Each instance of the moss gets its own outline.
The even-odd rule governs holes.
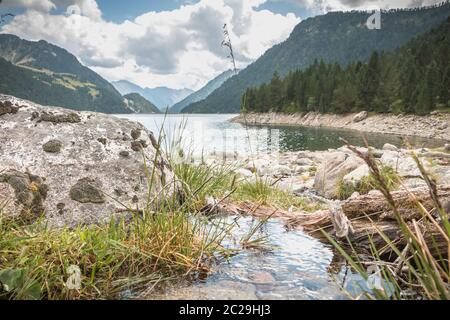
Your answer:
[[[100,189],[98,183],[94,180],[90,178],[84,178],[79,180],[71,189],[70,192],[70,196],[72,200],[82,203],[88,203],[101,204],[105,202],[105,197],[103,193]]]
[[[137,141],[133,141],[131,144],[131,149],[136,152],[138,152],[142,150],[142,149],[147,147],[147,145],[145,141],[141,140]]]
[[[128,151],[122,151],[118,154],[121,156],[125,158],[128,158],[130,154]]]
[[[43,145],[43,149],[45,152],[52,153],[59,153],[61,150],[63,146],[62,142],[58,140],[51,140],[49,141]]]
[[[0,100],[0,116],[7,114],[15,114],[18,112],[19,108],[14,106],[13,105],[10,101],[6,101],[2,102]]]
[[[40,121],[49,122],[54,123],[52,124],[69,123],[80,123],[81,119],[80,115],[74,112],[72,112],[64,114],[54,114],[45,112],[39,117]]]
[[[107,139],[103,137],[99,138],[98,137],[97,141],[104,145],[108,144],[107,143]]]
[[[141,135],[141,130],[139,129],[134,129],[131,131],[131,135],[134,140],[137,140]]]
[[[33,219],[42,214],[43,214],[45,209],[44,204],[48,191],[48,187],[42,178],[28,173],[24,173],[14,170],[0,175],[0,182],[8,183],[14,191],[17,203],[21,204],[23,207],[22,216],[27,216],[30,212],[32,215],[28,218]]]

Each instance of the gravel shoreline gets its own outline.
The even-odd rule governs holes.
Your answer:
[[[406,115],[383,114],[369,115],[365,112],[341,115],[333,114],[321,114],[313,112],[307,113],[290,114],[270,113],[249,113],[245,115],[242,114],[237,117],[230,120],[230,122],[253,125],[292,125],[312,127],[323,127],[354,130],[371,133],[391,134],[403,136],[415,136],[446,141],[450,141],[450,113],[436,113],[428,116]]]

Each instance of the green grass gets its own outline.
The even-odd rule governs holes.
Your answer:
[[[258,177],[256,181],[248,182],[243,182],[238,185],[235,192],[231,197],[231,199],[237,202],[242,201],[251,201],[260,204],[274,207],[285,210],[293,209],[311,212],[321,209],[320,205],[312,203],[305,198],[296,196],[290,193],[273,186],[266,180]]]
[[[173,278],[178,278],[190,272],[207,269],[204,259],[219,249],[218,237],[200,223],[193,223],[184,212],[170,214],[147,215],[143,217],[136,217],[126,224],[124,220],[112,221],[106,225],[83,226],[73,229],[48,229],[40,223],[26,226],[15,220],[9,220],[4,217],[0,218],[0,271],[23,272],[22,280],[16,284],[10,279],[0,277],[0,281],[4,284],[9,283],[9,288],[0,293],[0,297],[12,299],[77,299],[114,298],[127,289],[131,289],[136,293],[158,282]],[[72,264],[81,268],[81,290],[69,290],[66,285],[69,276],[68,269]]]

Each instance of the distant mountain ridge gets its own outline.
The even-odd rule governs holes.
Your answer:
[[[123,95],[131,93],[138,93],[156,106],[160,110],[162,111],[169,107],[169,108],[178,102],[182,100],[195,91],[188,89],[173,89],[165,87],[149,88],[143,88],[129,81],[123,80],[112,82],[112,85]]]
[[[14,35],[0,34],[0,92],[30,100],[43,105],[53,105],[78,110],[93,111],[107,113],[132,113],[125,104],[121,95],[111,84],[96,73],[80,63],[77,58],[66,50],[42,40],[37,42],[24,40]]]
[[[170,113],[177,113],[181,112],[184,108],[193,103],[201,101],[208,97],[210,94],[220,87],[223,83],[234,75],[234,70],[227,70],[209,82],[203,87],[199,90],[193,93],[181,101],[177,103],[170,108]]]
[[[231,78],[204,100],[191,104],[182,111],[186,113],[235,113],[240,111],[241,98],[247,88],[256,87],[271,80],[274,72],[278,72],[282,78],[291,71],[308,68],[316,60],[323,59],[327,64],[336,62],[344,66],[353,61],[367,61],[374,50],[383,51],[392,51],[418,35],[428,31],[442,23],[450,14],[450,2],[447,1],[441,5],[417,9],[393,10],[381,13],[381,30],[369,30],[366,26],[366,22],[371,13],[367,12],[331,12],[327,14],[306,19],[296,26],[288,39],[284,42],[274,46],[253,63],[243,70],[236,76]]]

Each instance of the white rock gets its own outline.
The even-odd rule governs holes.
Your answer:
[[[391,144],[388,143],[384,144],[383,149],[383,150],[388,151],[398,151],[398,148],[395,146]]]
[[[449,145],[448,143],[444,145],[445,152],[446,151],[450,151],[450,143]]]
[[[365,164],[363,164],[348,174],[344,176],[343,180],[346,184],[350,184],[356,186],[364,177],[369,176],[370,172],[369,167]]]
[[[157,199],[163,187],[166,195],[170,195],[173,190],[174,175],[165,159],[160,156],[156,157],[155,140],[154,135],[142,125],[136,122],[98,113],[88,112],[77,112],[60,108],[46,107],[10,96],[0,95],[0,101],[12,101],[22,106],[15,114],[7,113],[0,116],[0,123],[15,123],[15,127],[0,131],[0,183],[4,194],[8,194],[5,185],[19,186],[21,190],[15,190],[14,204],[18,206],[17,211],[23,206],[37,215],[45,213],[50,226],[76,225],[80,223],[89,224],[105,221],[125,209],[124,205],[130,208],[144,208],[147,203],[149,185],[144,164],[144,156],[148,167],[152,166],[153,160],[157,161],[151,196]],[[43,144],[50,140],[57,140],[60,147],[50,153],[43,150]],[[0,203],[10,199],[0,199]]]
[[[398,152],[389,151],[385,151],[382,156],[380,160],[383,165],[388,166],[396,170],[398,174],[402,177],[419,177],[421,174],[419,169],[418,169],[416,164],[412,158],[406,155],[404,155]]]
[[[355,156],[346,155],[342,153],[342,157],[339,153],[335,153],[335,158],[330,158],[322,164],[322,166],[318,170],[314,182],[314,188],[318,193],[318,194],[327,198],[336,198],[337,196],[338,187],[339,183],[343,177],[357,168],[363,164],[363,160]]]
[[[235,173],[243,177],[252,177],[254,175],[250,170],[243,168],[241,168],[237,170],[236,169]]]
[[[311,159],[305,158],[299,158],[298,160],[297,158],[296,164],[300,166],[310,166],[314,164],[314,163]]]
[[[355,123],[361,122],[362,121],[366,119],[367,119],[368,115],[368,112],[367,111],[363,111],[359,113],[354,116],[353,121]]]

